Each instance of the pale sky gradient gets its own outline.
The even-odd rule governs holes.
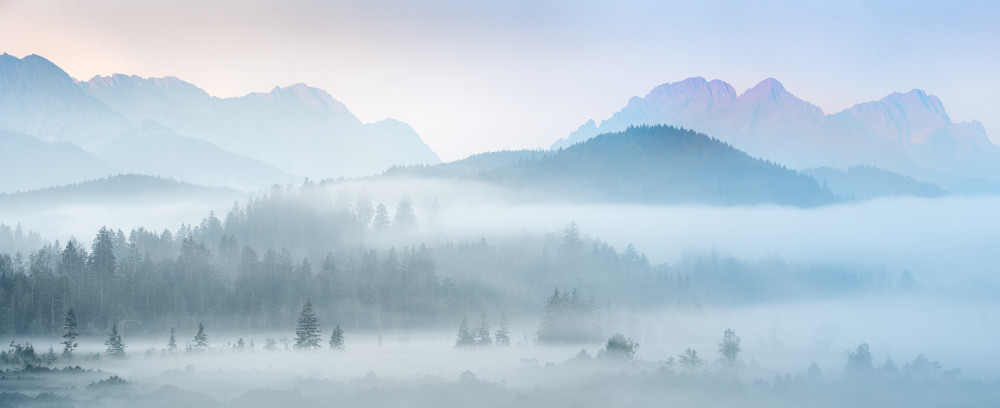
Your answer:
[[[391,117],[409,123],[445,161],[488,150],[546,147],[590,118],[603,120],[622,107],[632,95],[644,95],[654,86],[695,76],[727,80],[740,92],[769,76],[781,80],[789,91],[830,113],[895,92],[919,88],[940,97],[953,121],[980,120],[994,141],[1000,141],[1000,74],[1000,2],[852,1],[720,1],[586,1],[510,0],[497,2],[377,0],[345,1],[296,0],[140,1],[78,0],[0,0],[0,50],[21,57],[33,53],[46,57],[80,80],[113,73],[180,77],[218,96],[234,96],[302,82],[327,90],[365,122]]]

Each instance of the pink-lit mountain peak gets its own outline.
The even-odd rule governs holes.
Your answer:
[[[783,116],[793,116],[821,122],[825,116],[821,108],[799,98],[787,91],[783,84],[774,78],[767,78],[746,91],[737,98],[736,104],[740,110],[746,113],[753,112],[757,114],[779,114]]]
[[[858,104],[850,108],[847,112],[852,116],[860,120],[871,132],[885,137],[891,140],[907,140],[913,143],[923,143],[935,132],[952,124],[940,99],[921,90],[915,89],[905,93],[893,93],[880,100]]]
[[[790,97],[799,100],[789,93],[779,81],[773,78],[767,78],[741,94],[738,99],[742,102],[751,102],[762,103],[767,102],[778,103],[782,102]]]
[[[729,84],[723,81],[717,79],[709,81],[702,77],[693,77],[678,82],[662,84],[652,89],[646,96],[647,99],[658,100],[675,99],[694,100],[701,99],[725,102],[730,102],[736,99],[736,93],[734,88]]]

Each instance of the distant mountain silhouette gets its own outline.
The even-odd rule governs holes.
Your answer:
[[[115,75],[108,77],[95,77],[81,84],[82,89],[135,122],[154,120],[184,135],[206,140],[226,150],[273,164],[291,173],[316,178],[370,175],[378,173],[394,165],[435,164],[441,162],[436,155],[407,124],[392,119],[366,124],[361,122],[341,103],[324,91],[301,84],[273,88],[270,92],[254,93],[234,98],[215,98],[190,83],[173,78],[143,78],[135,76]]]
[[[164,126],[147,120],[138,128],[127,132],[111,140],[95,151],[97,155],[118,168],[142,174],[158,175],[196,184],[237,188],[246,191],[251,191],[278,183],[283,184],[301,182],[302,178],[293,176],[270,164],[229,152],[204,140],[181,136]]]
[[[842,170],[826,167],[799,171],[803,174],[809,175],[838,195],[856,199],[869,199],[878,197],[891,196],[938,197],[948,193],[935,185],[930,183],[917,181],[910,177],[869,166],[855,166],[846,170]]]
[[[88,95],[67,73],[51,62],[37,55],[30,55],[20,59],[3,53],[0,57],[0,129],[26,134],[47,142],[71,142],[87,150],[94,148],[102,142],[133,127],[134,123],[99,100]]]
[[[0,130],[0,175],[0,193],[30,190],[43,186],[62,185],[106,176],[118,172],[116,167],[70,143],[47,143],[28,135]]]
[[[967,178],[986,177],[1000,182],[1000,148],[990,142],[979,122],[953,123],[938,98],[919,90],[892,94],[881,100],[860,104],[836,114],[824,115],[821,109],[792,95],[776,80],[768,78],[740,95],[729,84],[719,80],[707,81],[701,77],[686,80],[657,86],[643,98],[635,97],[621,110],[599,124],[588,121],[568,137],[553,144],[552,149],[566,147],[602,133],[621,131],[629,126],[663,124],[693,129],[724,141],[755,156],[768,158],[798,169],[822,167],[846,168],[858,165],[870,165],[946,186]]]
[[[159,177],[133,174],[123,174],[99,179],[21,192],[0,194],[0,207],[30,204],[44,206],[54,206],[98,202],[117,203],[123,201],[147,201],[156,204],[166,197],[181,198],[187,201],[203,198],[223,198],[230,197],[234,199],[242,197],[242,193],[231,189],[202,186]]]
[[[0,58],[0,129],[29,135],[46,142],[71,142],[90,152],[114,150],[117,158],[150,154],[150,149],[140,149],[130,153],[122,150],[127,146],[138,147],[138,143],[126,143],[118,136],[147,134],[137,130],[146,119],[158,122],[177,135],[204,140],[223,150],[273,165],[288,173],[315,178],[354,176],[377,174],[394,165],[433,164],[441,161],[407,124],[389,119],[373,123],[362,123],[347,108],[324,91],[299,84],[236,98],[215,98],[196,86],[174,78],[144,78],[122,75],[95,78],[79,83],[53,63],[37,55],[18,58],[4,53]],[[231,183],[231,173],[205,174],[207,179]],[[150,159],[155,162],[172,159],[165,156]],[[157,175],[170,176],[174,173],[162,173]]]

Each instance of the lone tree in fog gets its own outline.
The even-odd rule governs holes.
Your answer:
[[[679,363],[686,369],[690,372],[694,372],[704,361],[698,354],[697,351],[690,348],[687,348],[684,353],[678,356]]]
[[[640,345],[635,340],[620,333],[617,333],[609,338],[604,349],[599,352],[600,357],[611,359],[626,360],[632,361]]]
[[[308,298],[299,316],[296,329],[296,340],[293,348],[301,350],[316,349],[320,348],[320,325],[318,319],[313,311],[311,302]]]
[[[117,324],[115,324],[109,333],[109,337],[105,344],[107,346],[106,353],[111,356],[117,358],[125,358],[126,354],[126,346],[117,328]]]
[[[480,325],[477,328],[474,333],[474,341],[476,346],[485,347],[489,347],[493,345],[493,342],[489,325],[487,321],[485,313],[483,313]]]
[[[718,344],[718,351],[722,356],[723,362],[727,368],[731,370],[735,368],[737,363],[738,355],[741,350],[740,345],[741,339],[736,335],[734,330],[730,329],[726,329],[721,343]]]
[[[498,346],[510,346],[509,327],[504,314],[502,314],[499,323],[499,328],[495,334],[495,344]]]
[[[369,199],[367,193],[362,193],[358,198],[354,206],[354,213],[355,219],[359,226],[366,230],[372,221],[375,210],[373,205]]]
[[[389,226],[390,220],[389,215],[387,209],[384,204],[381,203],[377,206],[372,224],[372,228],[376,231],[383,231]]]
[[[332,333],[329,341],[329,345],[332,350],[337,350],[341,351],[345,349],[345,343],[344,339],[343,332],[339,325],[336,325]]]
[[[66,315],[64,326],[64,333],[62,337],[64,339],[61,343],[64,347],[62,354],[64,358],[71,359],[73,352],[78,345],[75,340],[80,335],[77,331],[77,323],[74,311],[71,308]]]
[[[475,346],[475,339],[469,326],[468,322],[467,317],[463,316],[463,318],[459,326],[455,347],[460,347]]]
[[[170,335],[168,341],[167,350],[171,353],[172,353],[176,352],[177,348],[175,333],[174,327],[170,329]]]
[[[415,214],[412,203],[407,197],[403,197],[398,202],[395,215],[395,226],[401,230],[408,231],[416,229],[417,225],[416,215]]]
[[[199,323],[198,330],[194,337],[194,341],[193,350],[203,350],[207,349],[209,344],[207,335],[205,331],[203,323]]]
[[[874,371],[873,358],[868,343],[862,343],[857,347],[855,351],[847,351],[847,358],[846,371],[854,375],[870,373]]]

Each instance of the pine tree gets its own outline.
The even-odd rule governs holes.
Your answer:
[[[307,299],[306,303],[303,307],[299,317],[296,329],[296,341],[294,347],[296,349],[316,349],[320,347],[320,326],[318,319],[313,311],[311,301]]]
[[[404,197],[399,200],[396,210],[395,217],[395,225],[399,230],[408,231],[415,229],[417,226],[416,216],[411,201],[406,197]]]
[[[361,193],[356,202],[354,209],[355,220],[362,229],[367,229],[372,222],[372,218],[375,212],[375,209],[368,197],[366,193]]]
[[[194,337],[194,342],[193,349],[199,351],[207,349],[209,344],[207,335],[203,324],[199,322],[198,330]]]
[[[506,320],[506,316],[502,314],[499,323],[499,328],[496,332],[494,337],[495,339],[495,344],[498,346],[510,346],[509,327]]]
[[[172,353],[176,352],[177,348],[176,340],[175,336],[175,332],[174,328],[171,328],[170,333],[170,335],[168,341],[167,350],[171,353]]]
[[[91,252],[87,261],[87,265],[91,271],[99,276],[109,276],[114,273],[116,262],[114,254],[114,239],[113,232],[105,227],[102,227],[95,238],[93,243]]]
[[[126,358],[126,346],[121,335],[118,333],[117,324],[114,324],[109,334],[108,340],[104,343],[107,347],[106,351],[108,355],[117,358]]]
[[[80,334],[76,331],[77,327],[77,323],[74,311],[71,308],[67,313],[65,318],[63,340],[61,344],[65,345],[62,353],[64,358],[68,359],[72,359],[72,353],[78,345],[75,340]]]
[[[463,320],[461,322],[459,327],[455,347],[464,347],[471,346],[475,345],[475,339],[470,329],[467,317],[463,316]]]
[[[333,330],[330,338],[329,343],[331,350],[344,350],[345,348],[343,332],[339,325],[336,325],[334,330]]]
[[[474,341],[476,346],[485,347],[489,347],[493,345],[493,342],[491,337],[491,333],[486,317],[485,313],[483,313],[480,325],[476,328],[474,335]]]
[[[378,231],[382,231],[386,229],[389,225],[390,221],[387,209],[384,204],[380,203],[379,204],[376,209],[374,217],[372,226],[374,230]]]

